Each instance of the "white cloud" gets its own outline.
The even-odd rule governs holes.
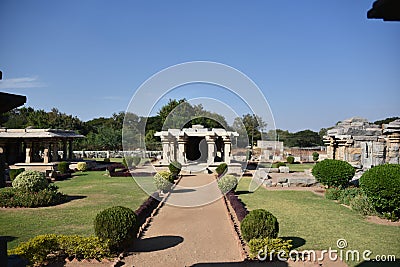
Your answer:
[[[13,89],[30,88],[45,87],[45,84],[42,83],[38,81],[38,77],[36,76],[33,76],[29,77],[23,77],[0,80],[0,89]]]

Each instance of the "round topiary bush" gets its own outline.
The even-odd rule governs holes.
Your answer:
[[[87,169],[87,163],[85,162],[79,162],[77,165],[77,169],[80,171],[86,171]]]
[[[236,177],[232,175],[225,175],[218,180],[218,186],[222,193],[225,194],[232,190],[235,190],[238,182]]]
[[[161,171],[157,173],[156,173],[153,179],[155,185],[158,190],[164,191],[168,191],[171,189],[173,182],[174,184],[174,179],[171,173],[167,171]]]
[[[141,158],[137,156],[134,156],[132,159],[132,164],[134,167],[138,166],[141,161]]]
[[[62,174],[66,174],[69,170],[69,162],[59,162],[57,168],[58,171]]]
[[[293,164],[295,160],[296,159],[292,156],[288,156],[286,159],[286,160],[289,164]]]
[[[347,187],[349,180],[353,177],[355,173],[355,169],[348,163],[344,161],[330,159],[326,159],[320,162],[319,162],[313,167],[312,172],[313,176],[317,179],[317,181],[329,187]]]
[[[174,175],[174,174],[177,175],[179,174],[182,168],[181,162],[180,164],[178,161],[174,161],[170,163],[168,167],[170,172]]]
[[[378,212],[393,220],[400,218],[400,164],[384,164],[371,168],[362,175],[359,182],[361,188],[367,196],[369,201]]]
[[[251,211],[243,220],[240,225],[240,229],[243,237],[247,242],[254,238],[277,238],[279,231],[279,224],[277,219],[274,215],[267,211],[263,209],[257,209]]]
[[[95,219],[94,224],[95,235],[101,239],[109,242],[110,247],[114,250],[118,250],[122,249],[128,245],[135,238],[137,229],[136,220],[136,215],[133,210],[125,207],[119,206],[113,206],[115,207],[108,208],[98,213]]]
[[[32,170],[28,170],[21,173],[12,181],[12,185],[14,188],[32,192],[37,192],[41,190],[46,189],[48,186],[48,182],[44,174],[44,173],[37,171]]]

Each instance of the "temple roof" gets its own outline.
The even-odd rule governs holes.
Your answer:
[[[32,129],[28,128],[24,129],[14,129],[0,128],[0,138],[58,138],[62,139],[69,138],[84,138],[84,136],[79,134],[77,134],[73,131],[68,130],[52,129]]]
[[[238,136],[240,135],[236,132],[230,131],[226,131],[225,129],[221,128],[211,128],[213,129],[204,128],[204,126],[200,125],[193,125],[192,128],[174,129],[169,129],[165,131],[158,132],[154,135],[157,136],[164,136],[162,137],[173,136],[177,137],[180,136],[199,137],[212,136],[221,136],[223,137]]]
[[[0,93],[0,113],[4,113],[9,111],[26,103],[26,96],[12,94],[1,92]]]

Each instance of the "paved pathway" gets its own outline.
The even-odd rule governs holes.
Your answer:
[[[241,254],[241,248],[236,240],[234,230],[231,225],[223,199],[219,199],[213,203],[193,208],[178,207],[169,205],[164,205],[157,214],[142,238],[136,242],[132,251],[132,255],[124,258],[125,266],[189,266],[197,263],[224,262],[240,262],[244,259]],[[170,197],[175,203],[181,203],[188,200],[201,192],[201,185],[209,184],[214,180],[213,176],[205,174],[184,176],[175,190]]]

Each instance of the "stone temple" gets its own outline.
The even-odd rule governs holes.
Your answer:
[[[160,163],[162,165],[166,165],[173,161],[178,161],[184,166],[197,165],[208,166],[216,166],[221,163],[224,162],[233,167],[234,164],[231,163],[232,138],[239,136],[237,132],[226,131],[225,129],[217,128],[208,129],[201,125],[194,125],[190,128],[176,129],[169,129],[165,131],[158,132],[154,135],[161,138],[163,153],[162,159]]]
[[[324,137],[324,141],[327,146],[327,154],[328,158],[347,161],[355,167],[361,169],[368,169],[374,166],[387,163],[399,164],[400,128],[400,120],[396,120],[388,124],[384,124],[381,126],[370,123],[365,119],[357,117],[345,120],[337,124],[334,128],[330,129]]]

